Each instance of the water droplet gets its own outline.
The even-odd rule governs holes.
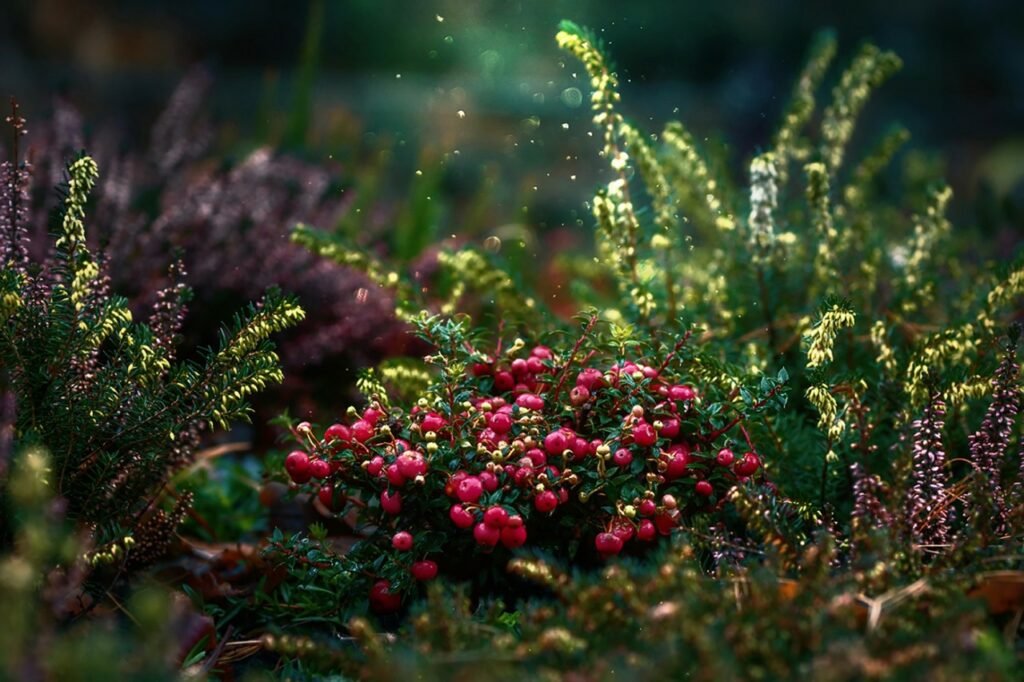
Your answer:
[[[435,18],[438,23],[443,23],[444,21],[444,17],[438,14]]]
[[[414,173],[418,176],[422,176],[423,174],[422,170],[417,169]]]
[[[582,92],[577,87],[571,87],[563,90],[561,94],[561,99],[564,104],[572,108],[575,108],[581,105],[583,98]]]
[[[570,127],[568,122],[563,122],[561,125],[562,128],[566,130],[570,129],[568,128]]]
[[[368,289],[362,287],[357,290],[355,297],[356,302],[360,304],[364,304],[367,300],[368,296]]]
[[[496,253],[500,251],[502,244],[501,239],[496,236],[488,236],[484,242],[484,246],[487,251],[492,253]]]
[[[401,77],[402,77],[400,73],[396,73],[395,78],[397,79],[401,79]]]
[[[457,111],[457,114],[460,119],[464,119],[466,117],[466,113],[465,111],[461,109]]]
[[[453,36],[447,34],[444,38],[444,42],[447,44],[453,44],[454,40]]]

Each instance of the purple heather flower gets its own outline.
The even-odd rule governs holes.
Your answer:
[[[930,544],[937,544],[946,541],[949,529],[948,509],[942,505],[948,482],[948,476],[945,469],[946,455],[943,443],[943,429],[946,408],[940,394],[936,393],[926,407],[923,415],[912,423],[913,437],[912,454],[913,458],[912,485],[907,498],[907,511],[909,524],[913,530],[915,541]]]

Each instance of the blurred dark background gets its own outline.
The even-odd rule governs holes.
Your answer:
[[[578,68],[557,51],[552,38],[558,19],[569,18],[600,31],[619,65],[626,112],[656,132],[667,119],[681,117],[700,138],[721,131],[737,169],[771,135],[815,31],[830,26],[840,35],[840,64],[866,39],[899,52],[906,67],[873,98],[858,134],[867,139],[895,120],[911,129],[914,146],[936,152],[957,192],[960,213],[983,189],[1002,197],[1020,193],[1024,156],[1024,2],[988,0],[957,2],[864,0],[856,3],[756,2],[620,2],[608,0],[549,0],[542,2],[341,0],[325,2],[317,24],[320,36],[312,79],[309,135],[303,139],[306,156],[334,156],[340,146],[387,136],[412,165],[424,144],[433,146],[471,174],[485,161],[503,165],[502,177],[520,190],[499,198],[510,220],[526,207],[539,225],[562,219],[592,191],[594,158],[585,105],[564,94]],[[300,66],[310,27],[311,3],[262,0],[92,0],[5,0],[0,18],[0,90],[19,96],[30,118],[45,117],[55,92],[72,101],[90,125],[115,121],[128,141],[145,135],[177,81],[190,66],[200,62],[212,69],[216,84],[209,106],[221,124],[225,145],[274,137],[271,112],[293,108],[303,79]]]

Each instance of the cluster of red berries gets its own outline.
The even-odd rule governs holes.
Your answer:
[[[592,533],[594,550],[603,557],[619,554],[629,542],[649,543],[678,526],[685,512],[724,504],[725,490],[757,473],[761,461],[752,449],[738,458],[729,447],[716,447],[712,442],[728,434],[710,428],[696,407],[700,398],[694,387],[667,377],[667,360],[659,367],[631,361],[576,368],[562,364],[551,349],[538,345],[525,356],[476,361],[460,385],[441,387],[434,401],[424,399],[407,412],[370,405],[347,424],[332,424],[318,440],[307,423],[295,431],[308,448],[288,454],[284,467],[295,484],[316,482],[319,501],[330,511],[341,511],[348,503],[362,508],[389,543],[397,563],[416,581],[430,580],[439,573],[436,561],[468,540],[484,553],[526,545],[533,528],[558,512],[574,516],[565,533]],[[371,606],[384,612],[398,605],[403,584],[381,579],[372,586]],[[548,549],[563,549],[571,538],[546,533]]]

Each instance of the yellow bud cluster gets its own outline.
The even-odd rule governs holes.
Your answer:
[[[886,339],[886,331],[885,324],[880,320],[876,320],[872,326],[870,332],[871,341],[877,352],[876,361],[888,374],[892,375],[896,369],[896,362],[894,352],[891,346]]]
[[[808,333],[807,368],[816,368],[832,361],[835,337],[841,329],[853,327],[855,320],[854,312],[834,304],[831,309],[823,314],[816,325]]]
[[[838,405],[828,386],[824,384],[815,384],[808,388],[805,395],[808,400],[819,412],[818,427],[828,438],[831,443],[840,439],[845,431],[846,426],[844,421],[838,417]]]

